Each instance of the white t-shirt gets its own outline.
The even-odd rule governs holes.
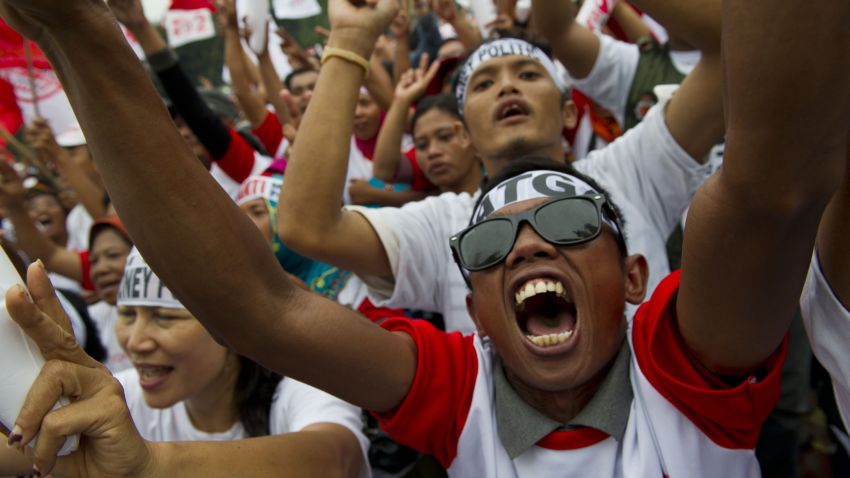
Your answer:
[[[801,298],[801,310],[803,321],[811,343],[813,353],[829,373],[833,382],[836,401],[846,428],[850,429],[850,377],[850,347],[850,311],[835,295],[823,274],[816,253],[812,259],[808,275]]]
[[[373,162],[363,154],[357,146],[355,138],[352,134],[350,141],[348,165],[347,173],[343,195],[343,204],[351,204],[351,198],[349,192],[349,184],[352,179],[357,179],[368,180],[373,177]]]
[[[67,250],[76,251],[84,251],[89,249],[89,232],[94,221],[86,209],[80,203],[70,211],[66,218],[66,227],[68,234]]]
[[[232,178],[215,162],[213,162],[209,171],[214,179],[225,191],[229,196],[235,200],[241,188],[241,184]],[[258,175],[264,172],[272,163],[273,159],[254,151],[254,163],[249,176]]]
[[[621,125],[625,123],[625,117],[627,101],[637,69],[640,57],[639,45],[617,40],[607,35],[599,35],[600,43],[600,49],[595,63],[591,71],[586,78],[580,79],[573,78],[568,76],[570,82],[579,90],[600,105],[612,113]],[[671,52],[670,56],[675,67],[683,74],[689,74],[701,57],[700,52]]]
[[[586,159],[575,162],[573,167],[594,179],[611,194],[611,198],[622,212],[629,253],[640,253],[646,257],[649,265],[648,295],[669,271],[666,242],[696,190],[708,178],[708,167],[699,164],[676,143],[666,125],[663,113],[666,102],[661,102],[651,109],[644,121],[604,149],[592,152]],[[375,277],[361,277],[370,287],[370,297],[377,306],[409,308],[443,313],[447,331],[474,332],[474,325],[467,312],[465,300],[467,289],[449,248],[449,237],[468,226],[477,195],[445,193],[398,208],[353,208],[368,220],[381,239],[393,271],[394,283]],[[629,316],[635,311],[630,307]]]
[[[98,329],[100,335],[100,339],[107,353],[105,364],[108,369],[114,374],[132,367],[132,365],[126,353],[119,343],[116,335],[115,328],[118,317],[117,307],[108,304],[105,302],[101,301],[88,307],[90,317]]]
[[[409,334],[417,346],[420,363],[406,398],[393,410],[381,416],[382,427],[399,442],[435,457],[451,477],[498,477],[502,478],[539,477],[578,478],[709,477],[740,478],[761,476],[754,449],[763,422],[773,408],[780,393],[780,375],[783,351],[776,353],[766,362],[764,378],[749,377],[734,386],[718,385],[696,369],[675,328],[675,300],[680,275],[672,273],[628,325],[629,351],[623,349],[591,402],[565,427],[537,411],[522,413],[522,409],[531,407],[518,396],[511,401],[511,384],[499,388],[497,353],[492,344],[476,335],[445,334],[420,321],[392,320],[381,325],[386,329]],[[542,417],[547,424],[538,426]]]
[[[278,384],[271,407],[269,420],[271,436],[299,431],[311,425],[322,423],[339,424],[350,430],[358,439],[363,453],[365,469],[359,476],[367,478],[371,474],[368,468],[368,441],[362,432],[361,410],[352,405],[315,388],[289,378],[285,378]],[[143,438],[153,441],[221,441],[242,439],[248,437],[241,422],[237,422],[226,432],[210,433],[199,430],[193,425],[184,401],[167,408],[161,409],[150,408],[145,402],[137,370],[132,368],[115,374],[124,389],[125,398],[132,418]]]

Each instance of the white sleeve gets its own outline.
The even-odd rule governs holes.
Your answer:
[[[801,307],[802,317],[814,354],[831,376],[833,382],[836,401],[846,428],[850,425],[850,346],[850,311],[842,304],[829,285],[821,269],[816,253],[814,253],[801,298]]]
[[[467,219],[471,216],[471,210],[466,213],[468,198],[448,193],[443,195],[408,204],[401,208],[380,208],[376,209],[350,208],[364,216],[370,223],[382,241],[393,272],[393,279],[364,276],[360,277],[369,287],[369,298],[378,306],[398,307],[439,312],[443,311],[442,290],[447,274],[446,267],[448,263],[445,258],[451,256],[448,243],[449,236],[458,231],[451,231],[452,219],[458,214],[464,214]],[[446,204],[453,199],[457,204]],[[459,205],[464,212],[459,212]]]
[[[595,63],[591,71],[586,78],[578,79],[570,77],[575,87],[601,106],[613,113],[620,124],[624,124],[625,110],[629,92],[633,82],[639,59],[639,49],[637,45],[619,41],[607,35],[598,35],[600,42],[600,49]]]
[[[275,398],[270,411],[270,433],[274,435],[300,431],[312,425],[322,423],[329,423],[341,425],[351,431],[359,442],[363,455],[366,474],[361,473],[361,477],[368,476],[368,451],[369,443],[362,430],[363,426],[361,409],[342,400],[313,387],[289,378],[284,378],[278,385]]]
[[[665,239],[678,223],[696,191],[708,177],[710,172],[710,165],[701,165],[686,152],[675,140],[667,127],[664,112],[667,102],[661,101],[648,112],[644,120],[605,148],[591,152],[587,158],[574,163],[575,168],[589,175],[600,182],[603,187],[616,192],[645,214],[651,225]]]

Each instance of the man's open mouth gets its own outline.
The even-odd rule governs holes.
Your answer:
[[[527,116],[529,112],[527,107],[520,101],[510,101],[503,104],[497,112],[497,118],[499,121],[513,117],[522,116]]]
[[[565,343],[570,339],[575,331],[577,313],[575,305],[571,300],[563,284],[558,280],[539,278],[529,280],[521,285],[515,293],[516,316],[518,324],[523,334],[534,344],[541,347],[549,347]]]

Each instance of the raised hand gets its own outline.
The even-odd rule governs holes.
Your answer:
[[[118,21],[125,25],[130,30],[143,25],[147,23],[147,20],[141,0],[108,0],[108,4],[113,13]]]
[[[70,156],[59,146],[51,129],[45,120],[37,117],[26,131],[25,138],[27,142],[40,156],[42,160],[62,166],[66,165],[70,160]]]
[[[4,153],[0,158],[0,207],[5,208],[14,205],[22,205],[25,199],[26,192],[19,175],[8,161]]]
[[[330,0],[328,13],[331,26],[331,34],[328,42],[329,46],[350,50],[366,58],[370,57],[376,41],[395,17],[399,7],[397,0],[368,0],[355,2],[354,0]]]
[[[409,41],[410,29],[410,22],[409,15],[406,9],[402,8],[393,20],[389,28],[394,38],[398,41],[402,41],[406,42]]]
[[[148,476],[152,463],[150,450],[135,428],[123,398],[122,388],[102,365],[87,355],[76,342],[70,328],[70,324],[40,262],[29,267],[27,280],[30,294],[21,286],[11,287],[6,294],[6,306],[11,317],[39,347],[47,362],[31,388],[13,429],[10,442],[33,462],[39,474],[45,475],[53,471],[58,475],[96,477],[119,476]],[[65,457],[56,458],[56,453],[64,442],[66,435],[81,434],[79,450]],[[56,411],[51,411],[60,394],[71,398],[70,404]],[[26,446],[37,433],[39,438],[33,448]]]
[[[220,29],[225,30],[232,29],[238,31],[239,29],[239,23],[234,0],[216,0],[216,7],[218,10],[218,18]],[[116,0],[119,1],[128,1],[126,0]],[[137,0],[129,0],[133,2]]]
[[[432,10],[443,20],[448,23],[453,23],[457,16],[457,8],[454,0],[432,0]]]
[[[425,92],[428,86],[436,76],[439,70],[440,62],[436,61],[428,67],[428,54],[421,55],[418,68],[411,69],[402,74],[396,87],[395,94],[395,100],[411,105],[420,98]]]

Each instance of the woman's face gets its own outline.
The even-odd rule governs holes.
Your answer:
[[[90,274],[97,294],[100,299],[111,305],[116,304],[119,287],[125,266],[127,257],[131,250],[131,246],[121,234],[111,228],[107,228],[100,230],[92,243],[92,248],[89,252]]]
[[[39,194],[28,201],[28,211],[30,216],[33,221],[40,225],[41,229],[45,235],[60,246],[64,247],[67,239],[66,219],[65,212],[62,207],[57,198],[49,194]]]
[[[450,114],[437,108],[433,108],[425,113],[417,120],[414,131],[414,141],[417,162],[422,170],[431,182],[443,191],[450,191],[465,183],[465,179],[475,175],[476,180],[480,180],[480,166],[468,135],[462,123],[456,118]]]
[[[261,198],[257,198],[239,205],[240,209],[248,215],[260,231],[267,243],[271,245],[273,238],[273,232],[271,226],[271,220],[268,207],[265,200]]]
[[[144,306],[118,306],[119,317],[116,326],[117,338],[138,372],[145,402],[152,408],[167,408],[181,401],[195,398],[208,399],[223,394],[232,395],[233,381],[238,373],[238,359],[213,339],[198,321],[185,309]]]
[[[353,127],[353,132],[356,137],[361,140],[369,140],[377,136],[381,123],[381,110],[378,104],[374,100],[368,92],[361,92],[356,106]]]

